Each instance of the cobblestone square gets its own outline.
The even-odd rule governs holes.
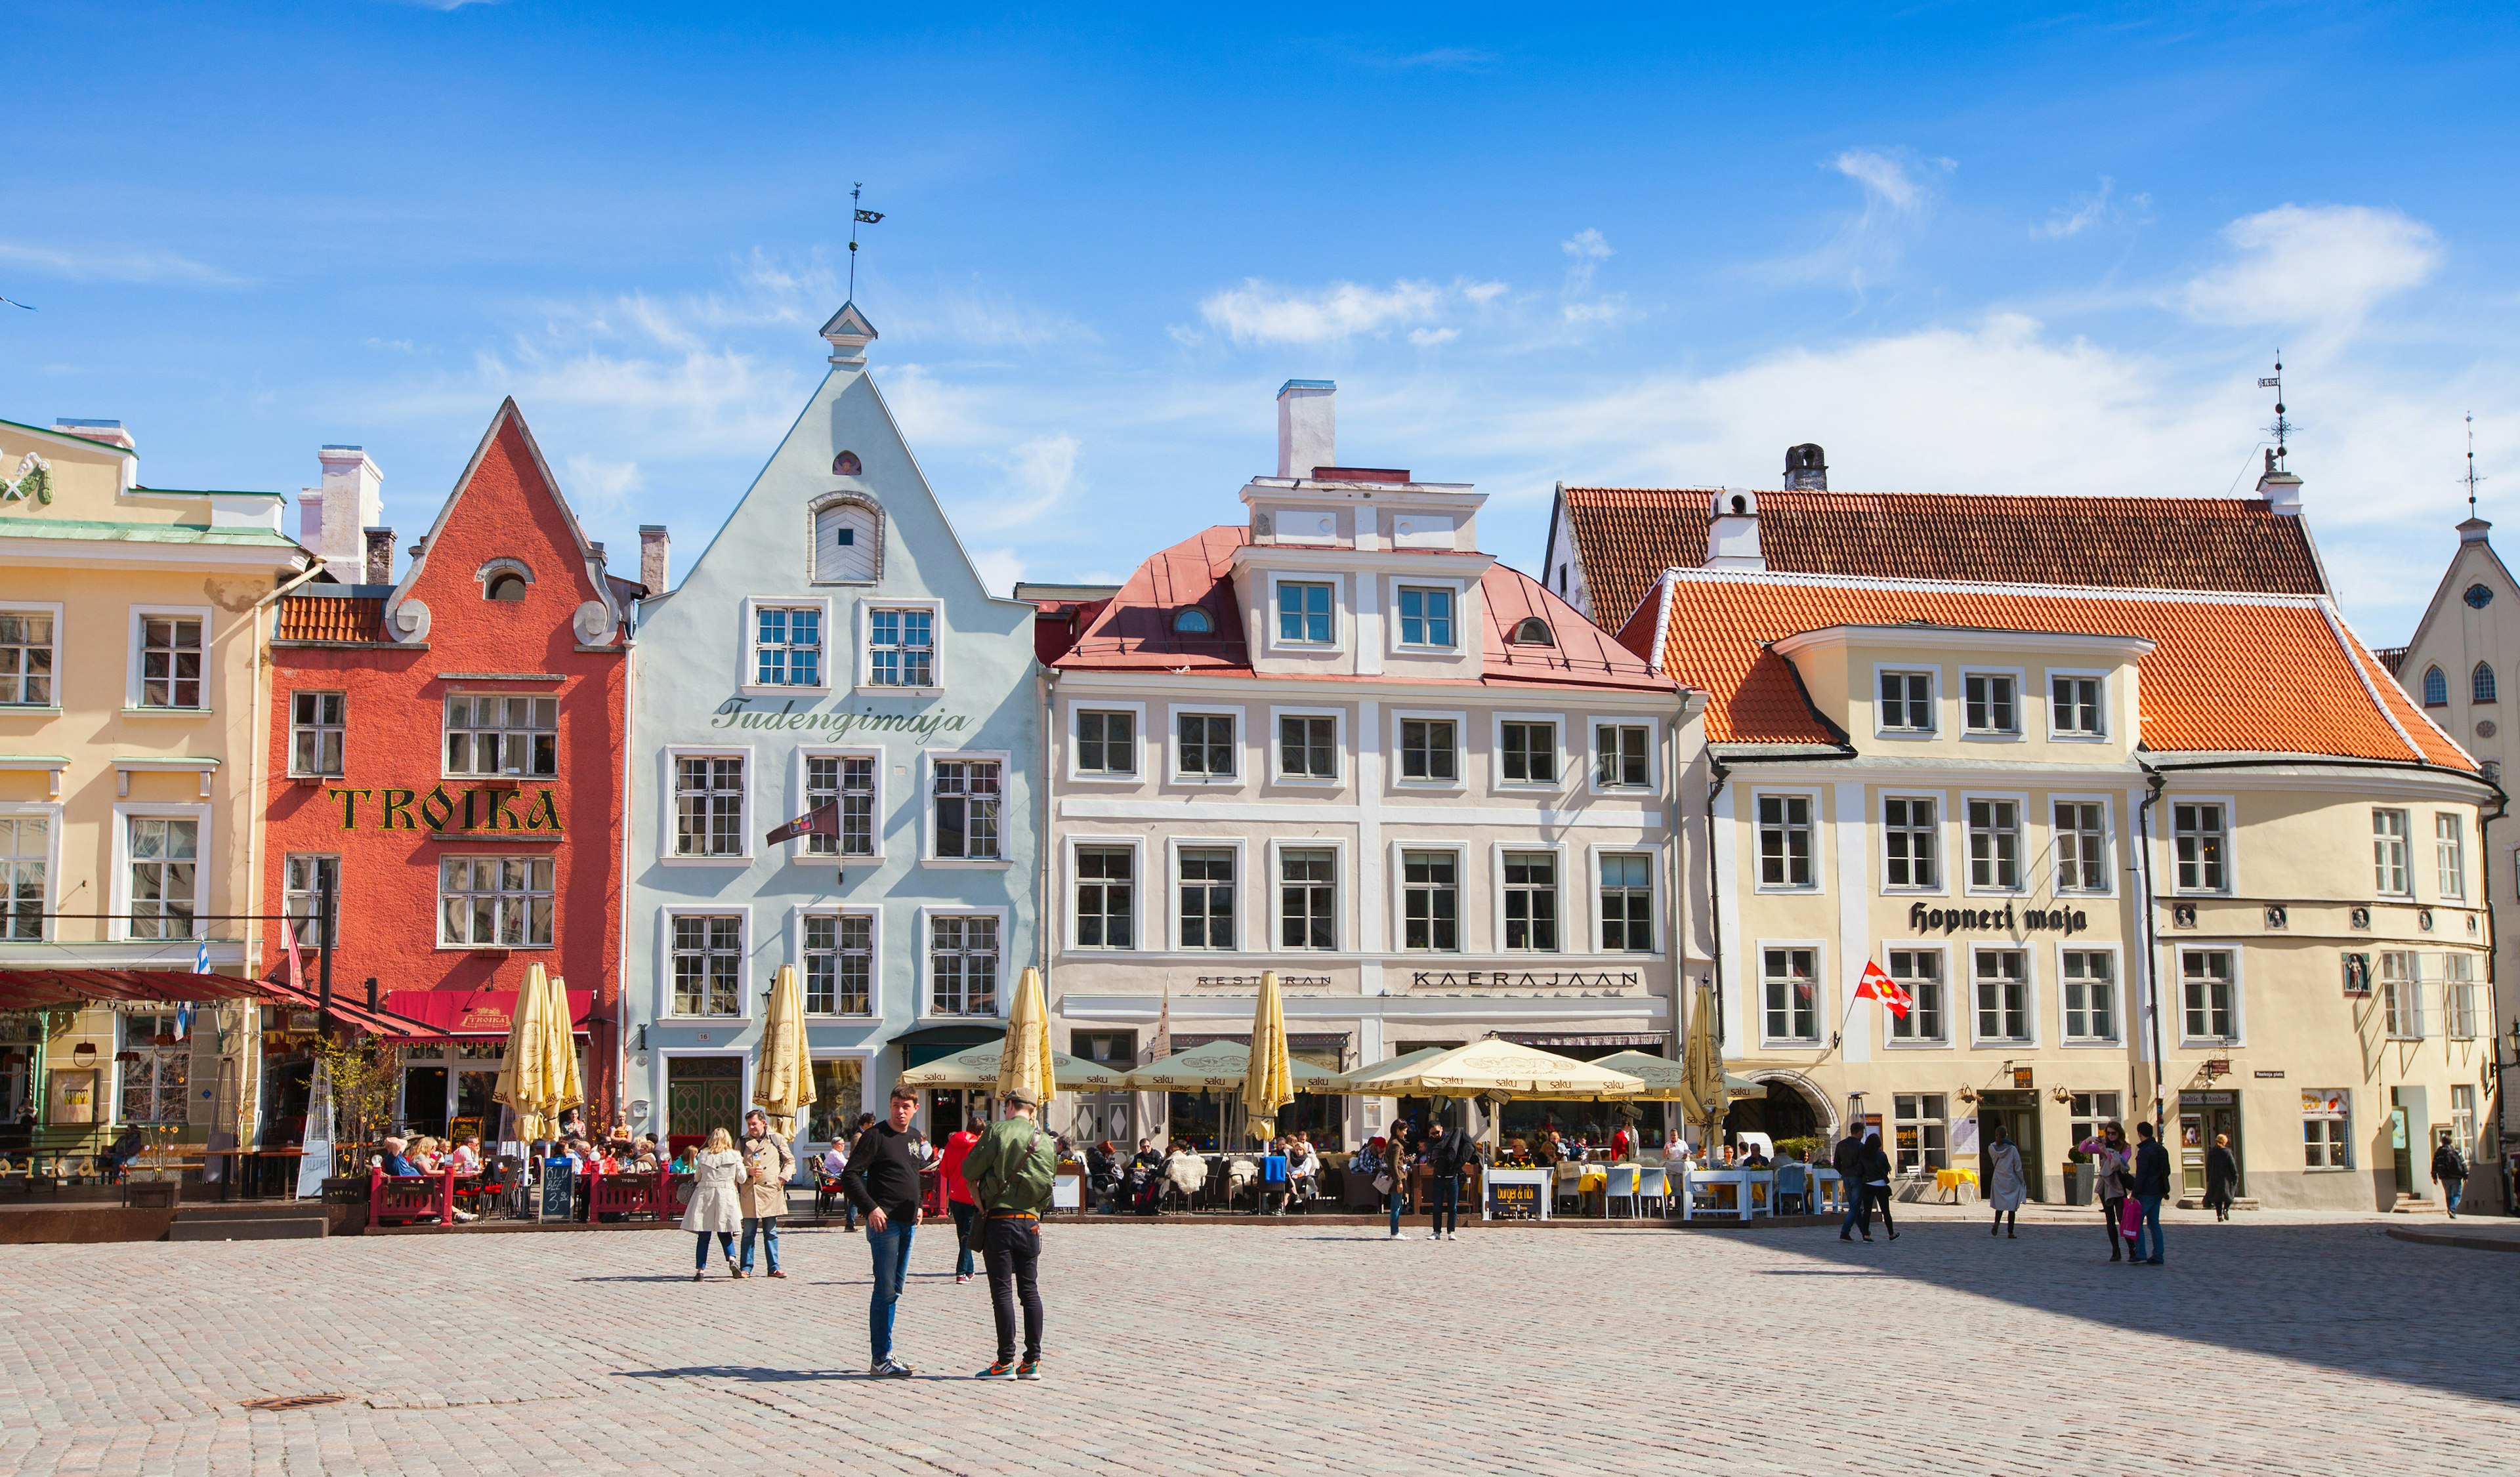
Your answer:
[[[2166,1268],[2110,1266],[2096,1225],[2026,1224],[2015,1241],[1943,1219],[1910,1223],[1899,1242],[1841,1244],[1832,1231],[1474,1229],[1446,1244],[1303,1225],[1055,1227],[1046,1234],[1047,1383],[975,1383],[992,1344],[984,1282],[954,1285],[950,1229],[922,1229],[898,1334],[918,1380],[867,1381],[865,1240],[833,1230],[788,1233],[788,1279],[690,1282],[690,1241],[675,1232],[340,1238],[323,1242],[18,1247],[0,1329],[0,1470],[30,1473],[401,1472],[492,1477],[645,1470],[906,1473],[1506,1472],[2473,1473],[2513,1470],[2520,1451],[2520,1374],[2508,1353],[2519,1299],[2505,1255],[2401,1243],[2370,1222],[2174,1225]],[[276,1414],[243,1410],[248,1399],[339,1393],[343,1402]]]

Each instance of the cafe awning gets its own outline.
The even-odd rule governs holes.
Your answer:
[[[468,990],[396,990],[385,992],[385,1009],[432,1029],[407,1039],[427,1040],[445,1035],[468,1038],[505,1038],[511,1033],[518,993],[514,986]],[[565,991],[573,1034],[586,1034],[595,1011],[595,991],[573,989]]]
[[[383,1009],[370,1009],[363,1001],[337,991],[330,1008],[335,1024],[345,1024],[362,1033],[400,1043],[447,1040],[450,1034],[438,1028]],[[279,979],[259,981],[258,992],[270,1003],[291,1011],[314,1011],[321,1008],[319,988],[312,986],[292,986]]]
[[[262,993],[256,982],[233,976],[168,969],[49,968],[0,970],[0,1010],[25,1010],[90,1004],[202,1003],[252,998]]]

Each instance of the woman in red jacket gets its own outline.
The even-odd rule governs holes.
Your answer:
[[[962,1168],[972,1147],[978,1143],[987,1126],[984,1111],[975,1104],[971,1115],[963,1128],[949,1137],[939,1158],[940,1172],[947,1194],[948,1207],[956,1225],[958,1236],[957,1284],[968,1283],[973,1272],[972,1236],[980,1212]]]

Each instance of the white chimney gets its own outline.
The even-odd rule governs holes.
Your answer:
[[[365,529],[382,525],[382,472],[359,446],[326,445],[318,451],[322,471],[320,486],[300,491],[299,541],[327,562],[345,565],[357,580],[366,563]]]
[[[1756,493],[1742,489],[1721,488],[1711,498],[1705,568],[1764,570],[1766,566],[1760,544]]]
[[[1310,478],[1316,468],[1336,466],[1334,426],[1334,381],[1291,379],[1282,385],[1278,396],[1278,477]]]
[[[2275,453],[2271,449],[2266,455],[2266,466],[2255,490],[2269,505],[2269,511],[2277,515],[2298,515],[2301,510],[2302,479],[2277,466]]]

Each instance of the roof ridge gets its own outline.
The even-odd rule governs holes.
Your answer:
[[[1665,576],[1691,583],[1736,583],[1833,588],[2024,596],[2040,598],[2105,600],[2132,603],[2225,604],[2307,607],[2328,599],[2322,595],[2306,593],[2193,590],[2004,582],[1912,579],[1778,570],[1721,569],[1673,565],[1664,571]]]

